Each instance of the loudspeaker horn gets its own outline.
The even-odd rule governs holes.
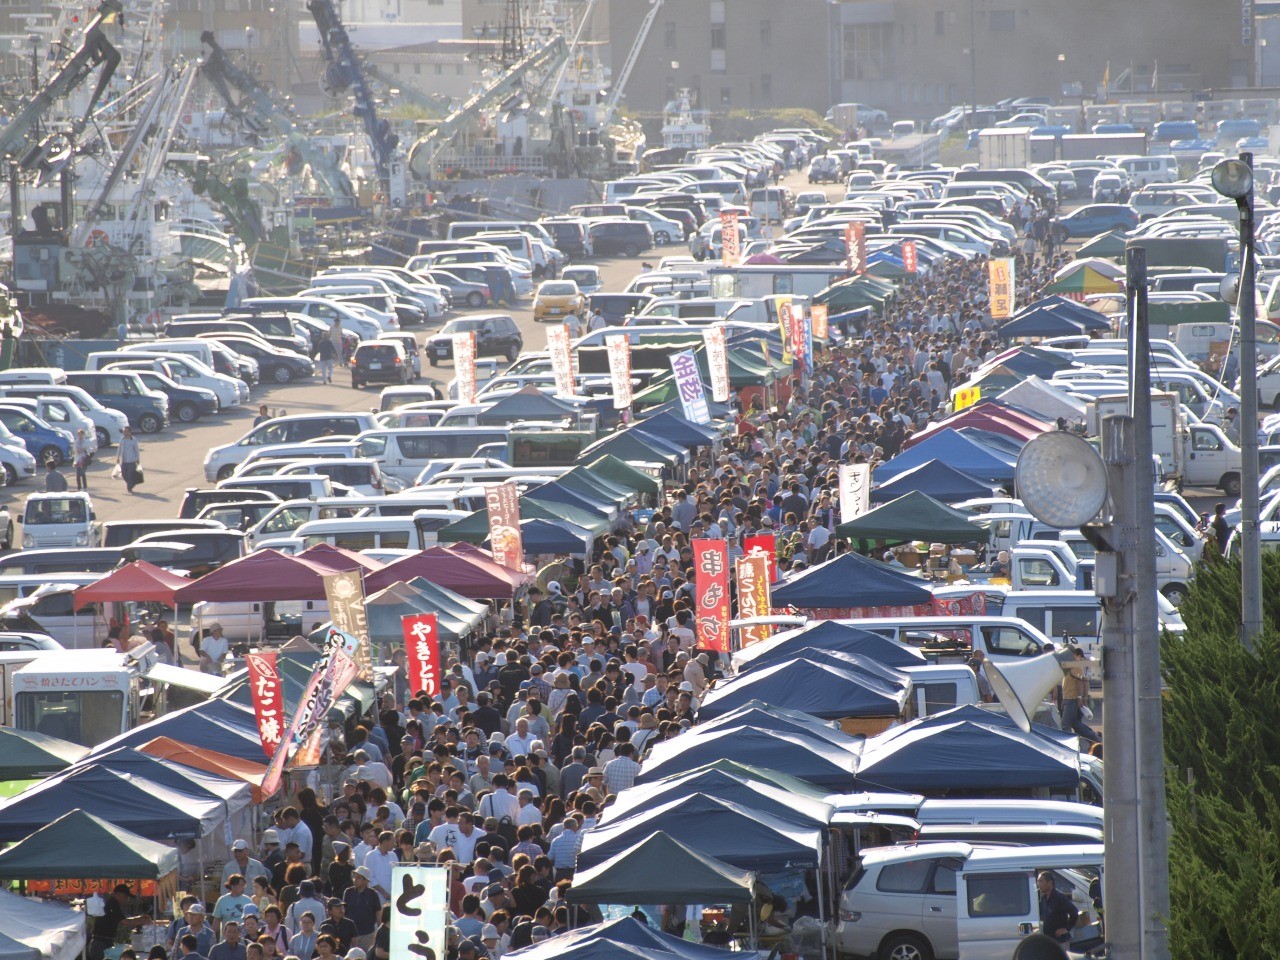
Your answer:
[[[995,695],[1011,717],[1024,732],[1030,732],[1031,723],[1039,705],[1052,690],[1062,682],[1064,669],[1062,664],[1054,653],[1048,653],[1024,661],[1008,662],[999,665],[988,659],[983,669]]]

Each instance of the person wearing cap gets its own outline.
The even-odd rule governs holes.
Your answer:
[[[114,944],[120,927],[136,929],[152,923],[152,917],[146,913],[131,917],[127,916],[125,908],[133,894],[129,885],[121,883],[115,886],[109,896],[104,899],[104,911],[102,915],[93,919],[93,933],[89,940],[87,954],[89,960],[102,960],[106,950]]]
[[[202,956],[207,957],[215,941],[214,931],[206,919],[206,909],[203,903],[197,901],[189,905],[185,913],[186,924],[178,928],[175,932],[174,945],[178,944],[184,936],[190,935],[195,937],[197,944],[196,952]]]
[[[376,927],[377,919],[383,904],[380,894],[370,887],[372,873],[368,865],[356,868],[353,874],[352,885],[342,894],[346,917],[354,923],[357,933],[353,942],[357,946],[367,949],[371,946]],[[387,882],[389,891],[391,882],[388,876]]]
[[[699,653],[696,657],[685,664],[683,671],[684,680],[690,683],[694,695],[700,699],[707,686],[707,678],[706,669],[710,660],[705,653]]]
[[[215,932],[220,932],[222,925],[228,921],[238,922],[243,914],[244,907],[252,903],[252,899],[245,894],[246,884],[245,877],[237,873],[233,873],[224,884],[226,892],[216,901],[212,917]]]
[[[496,911],[509,909],[511,902],[506,888],[499,882],[494,882],[487,885],[482,891],[481,910],[485,920],[490,920]]]
[[[229,651],[229,641],[223,635],[223,626],[218,622],[214,622],[209,625],[206,635],[199,642],[199,654],[200,668],[202,672],[213,674],[221,673],[223,663]]]
[[[320,933],[330,935],[337,941],[339,953],[345,954],[351,947],[354,939],[358,936],[358,932],[353,922],[345,916],[345,906],[342,900],[335,897],[327,900],[327,918],[320,924]]]
[[[252,884],[255,877],[260,876],[270,878],[272,872],[264,863],[250,856],[248,842],[243,839],[237,839],[232,844],[231,849],[232,857],[223,868],[221,882],[224,888],[232,875],[237,874],[244,878],[246,885]]]

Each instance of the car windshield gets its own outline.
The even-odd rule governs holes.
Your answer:
[[[572,282],[549,282],[542,284],[539,290],[539,294],[545,296],[573,296],[577,294],[577,286]]]
[[[440,331],[440,335],[444,335],[481,329],[484,320],[475,318],[460,318],[449,321]]]

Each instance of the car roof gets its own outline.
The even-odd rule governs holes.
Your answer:
[[[915,843],[866,849],[861,854],[862,863],[866,867],[926,858],[953,858],[966,861],[974,851],[974,845],[961,842],[932,842],[930,843]]]

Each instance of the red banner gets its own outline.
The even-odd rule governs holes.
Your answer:
[[[495,560],[501,565],[516,570],[522,569],[523,559],[523,547],[517,484],[512,480],[499,485],[486,486],[485,493],[490,539],[490,548]]]
[[[433,697],[439,696],[441,671],[439,638],[436,613],[427,613],[402,617],[402,627],[407,657],[406,669],[410,694],[414,696],[421,690]]]
[[[768,616],[770,612],[771,592],[768,570],[769,558],[763,554],[745,555],[736,562],[738,617],[742,619]],[[771,634],[768,626],[756,626],[741,629],[741,641],[743,647],[765,639]]]
[[[245,655],[251,689],[254,709],[263,750],[268,760],[273,756],[284,734],[284,714],[285,708],[283,690],[277,667],[277,653],[252,653]]]
[[[917,249],[915,241],[908,240],[901,243],[901,253],[904,270],[908,273],[915,274],[918,269],[918,258]]]
[[[700,648],[726,653],[730,652],[730,631],[729,566],[727,542],[723,540],[694,539],[692,545],[695,568],[695,615],[697,644]]]
[[[769,563],[769,582],[777,582],[779,578],[777,566],[776,539],[774,534],[759,534],[744,538],[744,556],[766,556]]]
[[[866,259],[866,230],[864,222],[860,220],[856,220],[849,223],[845,229],[845,239],[847,247],[847,268],[850,273],[864,274],[867,268]]]

